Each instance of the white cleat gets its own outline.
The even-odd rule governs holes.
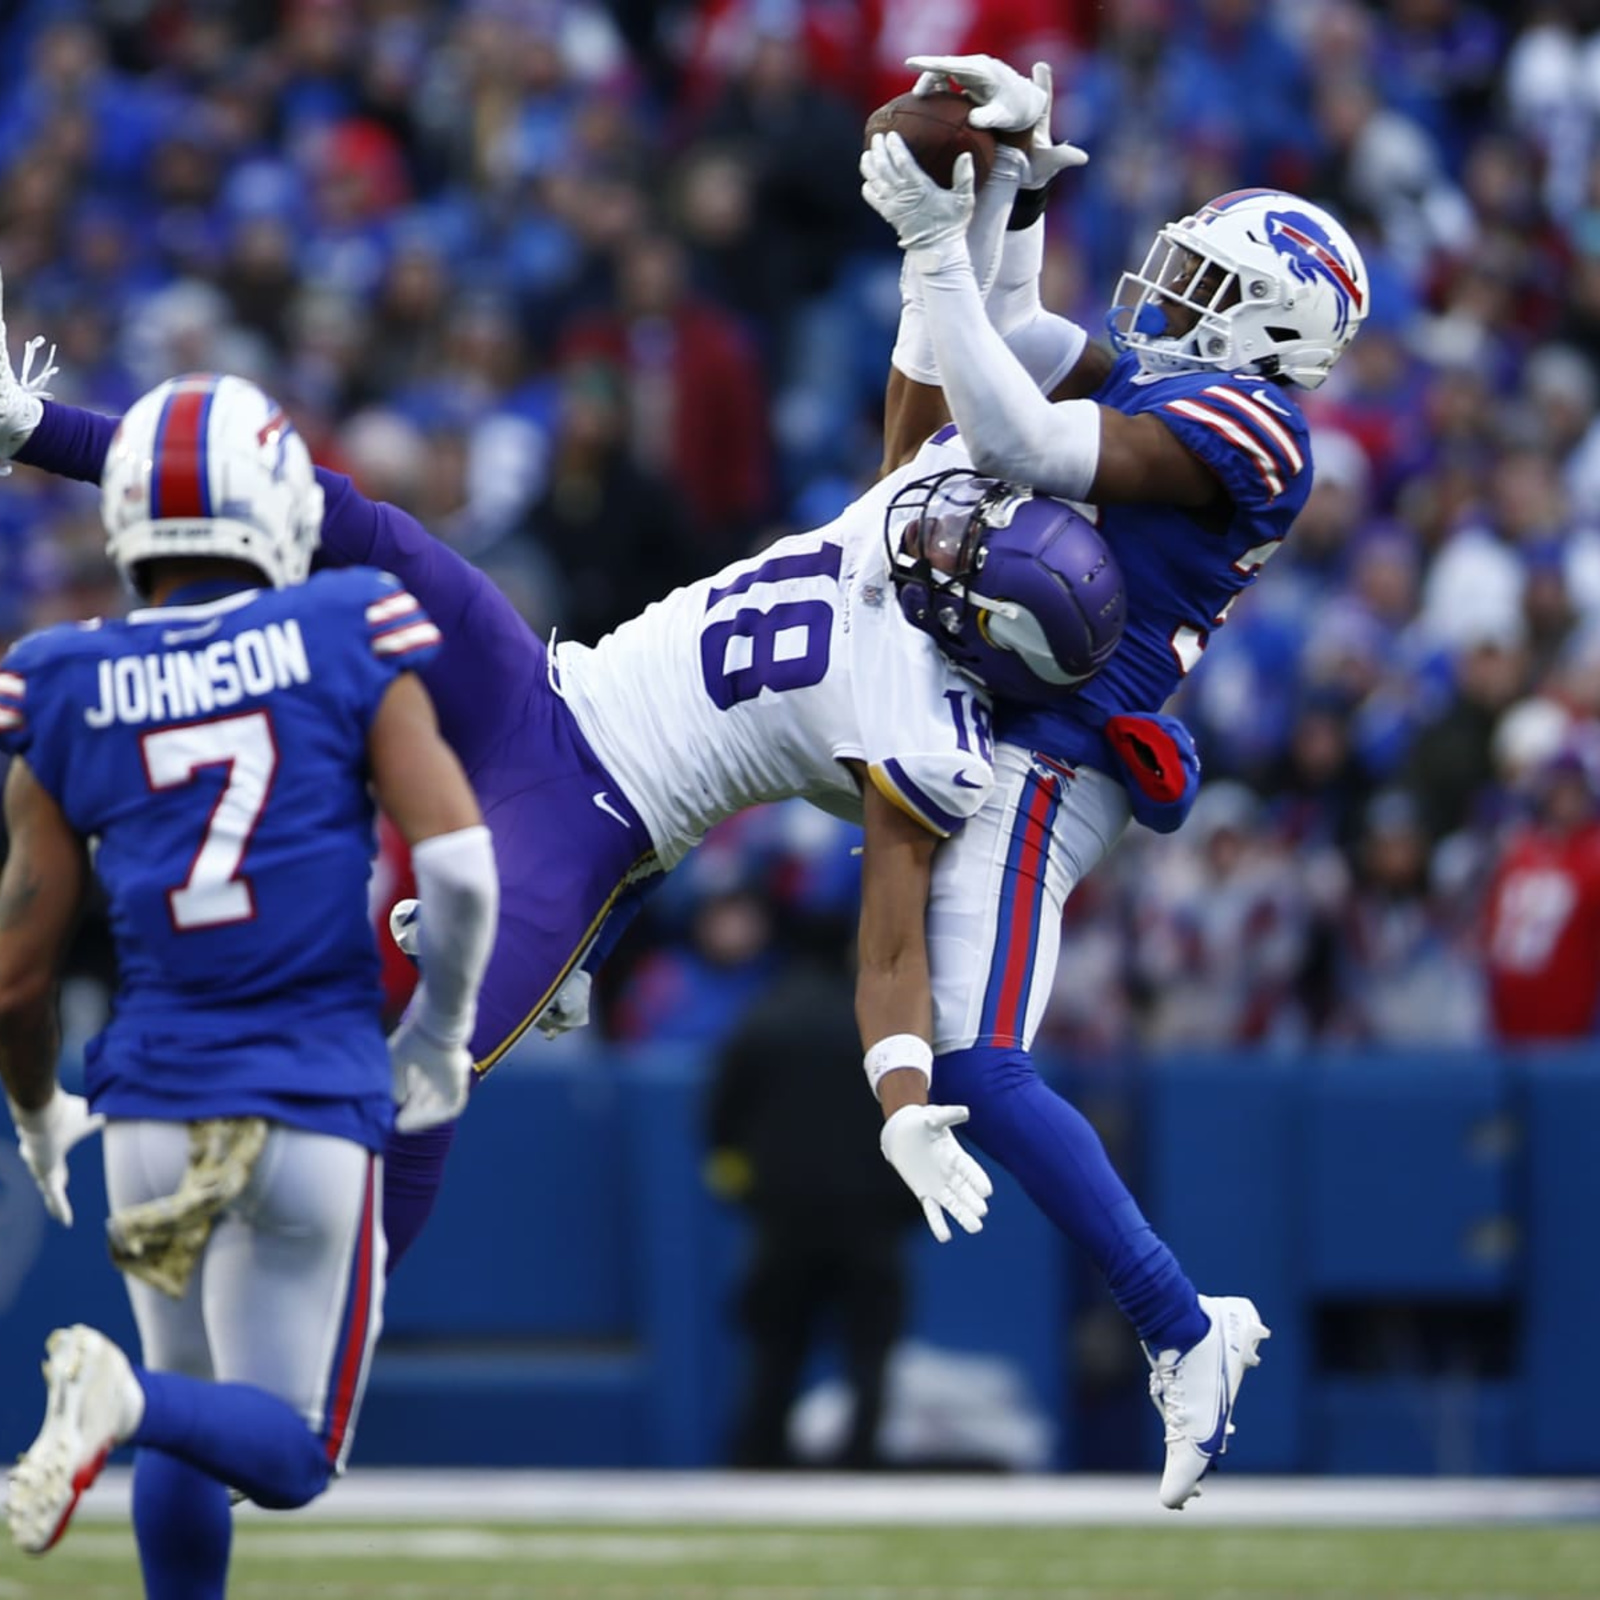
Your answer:
[[[1150,1395],[1165,1424],[1166,1461],[1160,1488],[1160,1503],[1175,1511],[1200,1492],[1200,1483],[1216,1457],[1225,1453],[1228,1436],[1233,1433],[1232,1411],[1246,1369],[1259,1365],[1258,1345],[1270,1335],[1251,1300],[1241,1297],[1197,1297],[1211,1324],[1208,1333],[1186,1353],[1169,1350],[1148,1358],[1151,1366]]]
[[[40,1432],[10,1473],[8,1519],[15,1544],[29,1554],[44,1554],[62,1537],[83,1492],[95,1481],[111,1451],[133,1428],[128,1420],[137,1384],[126,1356],[115,1344],[91,1327],[77,1325],[52,1331],[47,1340],[48,1358],[43,1367],[48,1389],[46,1416]]]

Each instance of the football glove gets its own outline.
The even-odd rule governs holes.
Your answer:
[[[10,361],[8,337],[3,317],[3,282],[0,282],[0,477],[12,471],[9,458],[27,441],[42,417],[42,400],[50,395],[45,385],[59,370],[55,363],[56,347],[52,344],[42,364],[43,370],[35,375],[32,370],[36,356],[45,343],[43,336],[36,336],[25,344],[21,375],[15,374]]]
[[[885,1121],[880,1136],[881,1151],[919,1201],[930,1229],[941,1244],[951,1239],[946,1212],[969,1234],[980,1232],[993,1186],[983,1169],[959,1144],[949,1129],[968,1120],[969,1112],[965,1106],[904,1105]]]
[[[11,1115],[16,1126],[22,1158],[38,1188],[48,1213],[65,1227],[72,1227],[73,1213],[67,1194],[68,1175],[67,1156],[78,1143],[96,1133],[104,1124],[105,1116],[90,1113],[86,1098],[57,1089],[45,1106],[35,1111],[26,1111],[7,1099]]]
[[[388,1040],[395,1098],[399,1105],[394,1123],[399,1133],[417,1132],[456,1119],[466,1107],[473,1059],[464,1045],[447,1045],[423,1031],[413,1007]]]
[[[413,963],[417,962],[420,942],[419,925],[419,901],[413,897],[398,901],[390,910],[388,920],[391,937],[396,945]]]
[[[945,189],[923,171],[898,133],[876,134],[860,159],[863,198],[895,230],[900,247],[908,253],[964,239],[975,201],[975,172],[971,153],[962,153],[955,161],[951,188]]]
[[[1005,62],[985,54],[938,56],[914,56],[906,59],[906,65],[920,72],[911,92],[919,97],[948,92],[952,81],[975,103],[967,121],[971,126],[995,132],[1019,133],[1033,127],[1048,109],[1048,90],[1022,76]]]
[[[917,56],[908,59],[906,64],[921,71],[912,93],[926,95],[946,90],[951,79],[976,102],[968,120],[972,126],[1002,133],[1018,133],[1031,128],[1031,140],[1023,152],[1029,164],[1020,185],[1025,190],[1043,189],[1060,171],[1087,163],[1088,153],[1070,143],[1053,144],[1049,127],[1053,100],[1053,76],[1047,62],[1034,63],[1031,79],[1025,79],[1005,62],[986,55],[965,56]]]

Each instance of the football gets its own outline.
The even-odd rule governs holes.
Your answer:
[[[951,187],[954,164],[960,153],[969,152],[973,155],[975,186],[982,187],[994,163],[995,139],[988,131],[971,127],[967,120],[974,103],[964,95],[941,93],[920,97],[908,92],[887,102],[872,113],[865,126],[864,144],[880,133],[899,132],[920,167],[943,188]]]

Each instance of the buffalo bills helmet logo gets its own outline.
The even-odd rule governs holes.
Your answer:
[[[1350,269],[1342,259],[1326,230],[1304,212],[1273,212],[1266,214],[1267,237],[1275,251],[1286,260],[1290,273],[1298,280],[1312,287],[1319,279],[1332,286],[1338,308],[1335,333],[1342,336],[1346,328],[1352,306],[1358,313],[1364,311],[1363,294]]]

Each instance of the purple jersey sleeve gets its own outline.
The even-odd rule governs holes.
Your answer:
[[[112,439],[120,420],[52,401],[44,401],[41,421],[32,434],[15,453],[15,460],[55,475],[86,482],[99,482]]]
[[[513,606],[484,574],[433,536],[407,513],[390,504],[367,500],[348,477],[319,468],[317,474],[326,496],[321,556],[332,565],[362,565],[390,572],[416,598],[443,636],[443,645],[419,673],[434,702],[443,735],[471,774],[478,759],[502,741],[507,727],[545,669],[543,646]]]
[[[535,672],[543,674],[544,651],[514,607],[477,568],[428,533],[415,519],[395,506],[366,499],[348,477],[318,467],[317,476],[326,496],[319,563],[334,566],[366,565],[392,573],[415,596],[444,636],[444,646],[419,672],[434,702],[443,734],[470,772],[479,756],[499,743]],[[16,460],[63,477],[98,482],[119,420],[47,400],[39,426],[16,454]]]

